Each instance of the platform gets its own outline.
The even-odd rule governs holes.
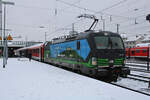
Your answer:
[[[31,60],[31,62],[26,58],[10,58],[8,59],[8,63],[6,66],[6,68],[2,68],[2,60],[0,57],[0,99],[3,100],[150,100],[150,96],[148,96],[128,90],[115,86],[111,85],[107,83],[103,82],[84,76],[71,72],[65,70],[60,68],[55,67],[51,65]]]

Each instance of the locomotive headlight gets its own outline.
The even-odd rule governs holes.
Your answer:
[[[109,63],[114,63],[114,60],[110,60]]]
[[[97,65],[97,58],[96,57],[92,57],[92,65]]]
[[[126,64],[126,60],[124,60],[124,64]]]

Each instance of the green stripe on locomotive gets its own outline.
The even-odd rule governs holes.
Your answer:
[[[49,58],[52,60],[59,62],[71,64],[80,64],[86,67],[93,68],[97,67],[95,65],[94,67],[91,63],[91,60],[90,60],[87,62],[79,62],[71,60],[67,60],[58,58]]]
[[[96,66],[92,65],[91,57],[88,62],[79,62],[71,60],[64,59],[60,58],[49,58],[52,60],[63,63],[74,64],[80,64],[84,66],[85,67],[92,68],[96,68]],[[98,61],[98,64],[96,65],[101,66],[109,66],[109,60],[107,59],[98,59],[97,63]],[[122,66],[124,62],[124,58],[119,58],[121,59],[115,59],[114,61],[114,65],[113,63],[114,67],[116,65]]]
[[[100,59],[99,57],[98,61],[98,65],[101,66],[108,66],[109,64],[109,59],[101,59],[103,58]],[[113,65],[123,65],[125,59],[123,58],[116,58],[118,59],[114,59],[114,61]]]

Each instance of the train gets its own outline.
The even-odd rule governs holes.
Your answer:
[[[129,58],[136,58],[149,59],[150,57],[149,58],[150,54],[150,43],[139,43],[141,44],[137,44],[136,47],[132,48],[126,48],[126,57]]]
[[[92,77],[105,78],[115,80],[120,76],[126,77],[130,73],[130,69],[127,67],[125,67],[125,63],[126,57],[124,44],[122,39],[119,34],[107,31],[91,31],[87,32],[83,32],[76,34],[67,35],[62,37],[52,39],[52,41],[49,41],[38,45],[22,48],[19,49],[15,51],[16,54],[20,56],[25,56],[27,57],[31,52],[32,56],[32,60],[33,59],[43,62],[67,68],[84,74]]]

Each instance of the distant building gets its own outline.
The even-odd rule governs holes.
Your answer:
[[[150,43],[150,35],[142,34],[134,36],[128,36],[124,33],[125,34],[121,34],[121,38],[122,37],[126,48],[131,48],[136,47],[137,44],[144,43]]]

